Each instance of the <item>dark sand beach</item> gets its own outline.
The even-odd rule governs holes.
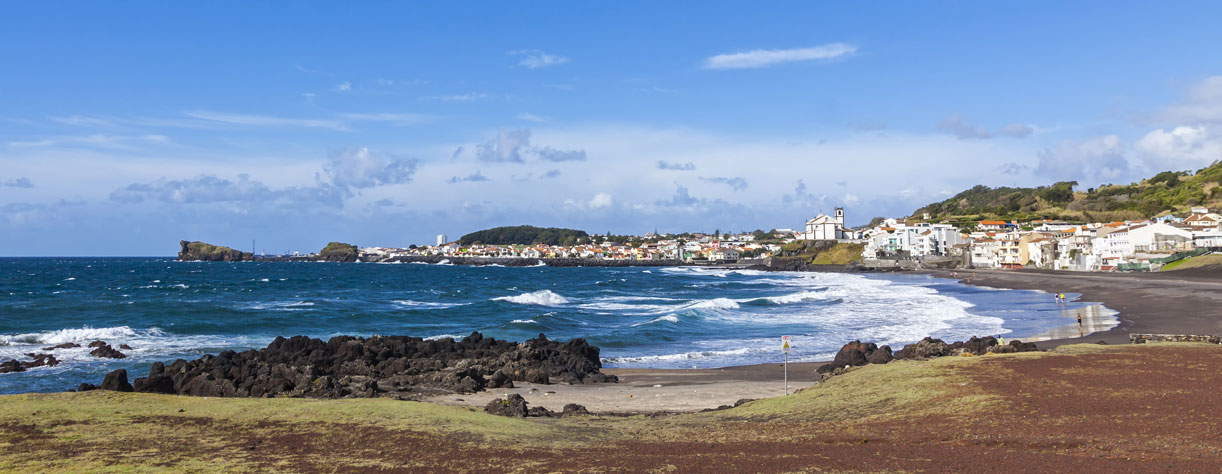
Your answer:
[[[1039,290],[1048,292],[1081,293],[1080,300],[1099,302],[1108,308],[1118,311],[1119,326],[1110,330],[1088,335],[1083,338],[1056,339],[1039,343],[1041,347],[1048,348],[1067,343],[1103,341],[1110,344],[1128,344],[1130,334],[1178,334],[1213,335],[1222,334],[1222,268],[1214,267],[1167,272],[1143,273],[1096,273],[1041,270],[965,270],[955,272],[962,283],[997,288]],[[952,271],[928,272],[939,277],[952,278]]]

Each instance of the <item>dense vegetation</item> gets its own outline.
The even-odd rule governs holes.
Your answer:
[[[812,241],[796,240],[782,246],[781,250],[773,257],[774,261],[785,260],[800,260],[806,263],[822,265],[829,265],[833,264],[844,265],[860,260],[864,244],[839,243],[832,241]]]
[[[478,231],[462,236],[459,240],[459,245],[486,244],[495,245],[524,244],[571,245],[589,241],[589,236],[585,231],[559,228],[542,228],[524,225],[518,226],[500,227]]]
[[[331,242],[319,252],[320,259],[324,261],[343,262],[352,262],[356,261],[359,255],[357,247],[354,245],[338,242]]]
[[[1194,206],[1222,207],[1222,162],[1215,163],[1194,173],[1165,171],[1141,182],[1124,185],[1106,185],[1081,191],[1073,190],[1079,183],[1069,181],[1033,188],[975,186],[944,201],[930,204],[915,211],[912,217],[921,219],[926,212],[932,220],[967,222],[987,218],[999,218],[1008,220],[1059,219],[1071,221],[1103,221],[1148,218],[1168,213],[1181,213]]]

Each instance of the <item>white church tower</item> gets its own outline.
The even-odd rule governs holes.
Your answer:
[[[806,240],[835,240],[847,238],[844,229],[844,208],[836,207],[832,216],[824,215],[822,212],[816,217],[807,221],[806,225],[806,229],[802,237]]]

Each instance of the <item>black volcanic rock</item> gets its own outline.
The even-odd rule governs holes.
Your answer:
[[[76,343],[68,342],[53,346],[41,349],[44,351],[51,351],[59,349],[78,348],[82,346]]]
[[[0,364],[0,374],[16,372],[22,372],[32,368],[44,366],[56,366],[61,362],[51,354],[44,354],[28,353],[24,355],[32,358],[32,361],[24,362],[13,359]]]
[[[599,350],[582,339],[563,342],[551,341],[542,335],[519,344],[485,337],[476,332],[459,341],[448,338],[433,340],[401,336],[377,336],[366,338],[339,336],[326,341],[302,336],[277,338],[265,348],[240,352],[228,351],[191,361],[179,360],[169,364],[154,363],[147,377],[136,378],[135,391],[201,396],[248,397],[366,398],[382,396],[405,399],[417,399],[434,394],[475,392],[491,388],[510,388],[515,381],[560,381],[574,384],[618,381],[615,376],[601,373]]]
[[[119,359],[126,358],[126,355],[119,351],[108,345],[103,345],[90,352],[90,355],[102,358],[110,358]]]
[[[122,392],[133,392],[133,387],[128,381],[127,371],[124,369],[118,369],[107,374],[99,388],[103,390],[108,390]]]
[[[485,412],[495,415],[502,416],[524,418],[530,414],[530,409],[528,409],[525,399],[520,394],[512,394],[505,398],[501,399],[500,398],[492,400],[485,406]]]

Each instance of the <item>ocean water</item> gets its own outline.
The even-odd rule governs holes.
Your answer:
[[[977,335],[1033,336],[1074,322],[1072,311],[1095,305],[1084,301],[1057,306],[1049,293],[978,288],[926,276],[763,272],[747,270],[680,268],[517,268],[411,264],[271,263],[176,262],[169,259],[137,258],[0,258],[0,360],[29,359],[24,354],[64,342],[87,343],[97,339],[133,346],[122,361],[89,357],[87,347],[54,351],[62,365],[0,375],[0,393],[62,391],[84,381],[96,383],[111,369],[127,368],[132,377],[144,375],[152,362],[195,358],[207,353],[263,347],[277,336],[394,335],[460,338],[476,330],[493,337],[519,341],[544,333],[553,340],[583,337],[601,348],[607,367],[703,368],[780,361],[780,335],[792,335],[792,361],[828,360],[846,341],[858,339],[897,346],[932,335],[950,341]]]

